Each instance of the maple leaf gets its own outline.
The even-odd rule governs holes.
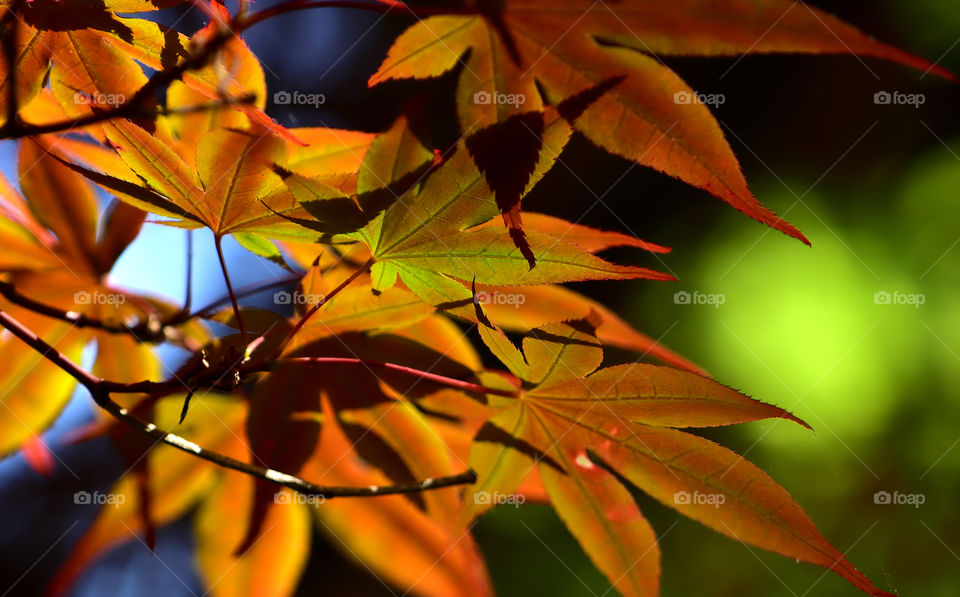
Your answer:
[[[377,72],[368,79],[372,86],[390,79],[435,77],[462,63],[456,91],[457,112],[463,134],[513,140],[520,129],[507,124],[553,105],[581,133],[606,150],[675,177],[715,195],[751,217],[810,244],[798,230],[762,206],[749,191],[738,164],[716,120],[704,103],[677,101],[677,97],[693,98],[696,93],[657,57],[662,56],[729,56],[770,52],[851,53],[887,59],[952,78],[948,72],[924,60],[878,42],[820,10],[790,0],[721,1],[683,0],[666,4],[650,0],[548,2],[544,0],[482,0],[464,5],[450,3],[450,15],[431,16],[418,21],[397,38]],[[519,227],[519,198],[514,188],[506,199],[497,198],[510,229]],[[529,174],[526,161],[509,175],[494,171],[491,185]],[[528,125],[527,145],[539,133]],[[506,126],[512,130],[506,135],[496,133]]]
[[[140,63],[156,71],[170,66],[186,55],[187,39],[174,31],[149,20],[117,16],[116,12],[141,13],[179,4],[182,0],[123,0],[100,2],[89,0],[37,0],[30,2],[5,1],[0,4],[0,19],[15,19],[16,37],[17,102],[22,107],[39,93],[48,74],[51,90],[67,115],[76,117],[122,104],[133,97],[147,80]],[[0,117],[6,118],[7,88],[8,81],[6,61],[0,61]],[[12,6],[21,5],[15,15],[8,14]]]
[[[585,280],[647,278],[665,280],[673,277],[649,269],[615,265],[596,257],[588,250],[545,232],[530,230],[525,236],[525,245],[535,256],[537,267],[528,269],[529,258],[524,248],[516,246],[516,238],[489,226],[481,226],[499,213],[494,194],[466,148],[460,147],[421,184],[400,197],[378,217],[355,235],[369,246],[375,262],[372,271],[373,288],[379,291],[392,287],[398,278],[416,294],[433,305],[462,301],[470,296],[463,283],[523,285]],[[544,147],[533,175],[527,184],[528,191],[550,166],[569,137],[570,129],[561,119],[554,117],[544,127]]]
[[[785,490],[747,460],[686,430],[778,418],[807,425],[786,411],[722,385],[603,306],[561,284],[586,280],[673,279],[650,268],[611,263],[600,253],[619,246],[658,260],[669,248],[628,235],[527,211],[520,205],[560,158],[574,130],[609,151],[707,190],[747,214],[804,241],[802,234],[754,200],[716,120],[680,79],[658,56],[729,56],[760,52],[857,53],[950,75],[922,60],[881,44],[822,12],[787,0],[596,1],[488,0],[429,4],[425,17],[399,36],[370,82],[438,76],[460,65],[455,96],[462,138],[445,146],[434,144],[431,97],[415,96],[381,134],[325,128],[284,128],[266,115],[267,84],[260,61],[239,35],[249,27],[283,13],[325,4],[290,2],[231,15],[222,1],[195,3],[210,19],[189,38],[136,15],[179,4],[178,0],[0,0],[5,60],[0,60],[0,119],[16,114],[2,129],[19,140],[19,186],[0,179],[0,458],[18,449],[41,475],[55,465],[42,437],[80,381],[103,410],[74,439],[109,437],[129,469],[110,491],[117,505],[102,509],[50,583],[51,594],[63,594],[105,550],[138,534],[152,548],[158,529],[193,511],[197,572],[213,594],[288,595],[298,588],[314,526],[381,579],[404,592],[432,596],[493,594],[493,587],[470,526],[493,505],[483,494],[515,494],[553,506],[594,563],[623,595],[657,595],[661,557],[655,533],[633,498],[636,489],[735,539],[833,570],[867,593],[886,596],[829,544]],[[233,289],[220,251],[231,308],[176,306],[114,287],[109,272],[139,234],[148,212],[170,227],[211,229],[218,246],[226,234],[260,257],[304,270],[268,287],[289,289],[288,309],[241,308],[237,299],[268,288]],[[604,366],[604,345],[632,350],[682,369],[638,363]],[[166,373],[152,346],[169,341],[191,353],[179,370]],[[489,371],[461,327],[476,326],[484,343],[509,371]],[[100,212],[96,185],[118,199]],[[97,352],[89,371],[78,364],[93,346]],[[501,330],[526,334],[519,349]],[[215,338],[203,319],[228,329]],[[109,111],[133,99],[135,111]]]
[[[43,317],[22,306],[0,297],[0,308],[28,324],[36,333],[72,359],[78,360],[84,347],[96,339],[99,349],[93,370],[119,378],[130,374],[130,366],[119,365],[134,354],[139,379],[156,378],[155,358],[131,336],[116,337],[75,326],[82,316],[119,326],[133,326],[175,312],[172,306],[112,287],[106,278],[117,259],[138,234],[146,213],[126,204],[115,202],[101,217],[92,185],[50,155],[46,137],[39,137],[19,144],[19,178],[23,197],[4,180],[0,208],[6,216],[0,228],[0,242],[15,249],[0,259],[0,279],[5,293],[41,297],[45,307],[66,314],[60,321]],[[0,373],[0,384],[15,389],[1,397],[5,407],[0,414],[0,454],[7,454],[28,438],[44,431],[61,411],[76,385],[75,380],[11,336],[0,337],[0,352],[5,363],[12,364]]]
[[[211,129],[195,139],[176,139],[161,121],[158,129],[150,133],[129,120],[119,120],[103,125],[106,137],[120,158],[120,164],[106,156],[98,158],[90,144],[58,143],[53,153],[70,167],[135,206],[171,219],[162,223],[188,228],[209,227],[218,238],[232,233],[241,245],[257,254],[283,264],[279,251],[266,237],[308,239],[319,236],[289,221],[308,219],[310,203],[349,197],[355,184],[357,164],[373,136],[332,129],[293,129],[297,137],[311,142],[305,148],[254,124],[251,130]],[[348,172],[324,172],[329,168]]]
[[[454,518],[464,502],[456,488],[425,495],[423,507],[404,496],[388,496],[375,500],[332,500],[314,509],[321,531],[370,567],[374,573],[404,591],[430,597],[492,595],[493,591],[482,557],[471,534],[456,528]],[[432,474],[446,470],[454,470],[457,460],[422,415],[408,403],[393,407],[384,407],[344,414],[357,431],[375,434],[414,471]],[[338,423],[328,402],[324,404],[324,413],[326,420],[318,448],[305,465],[306,473],[330,482],[356,484],[384,484],[391,479],[358,457],[353,442],[345,433],[345,425]],[[431,446],[424,451],[408,452],[411,445]]]
[[[674,509],[734,539],[831,569],[868,594],[886,596],[829,544],[786,491],[761,470],[731,451],[679,428],[713,427],[776,417],[806,424],[781,408],[760,402],[694,373],[646,364],[629,364],[600,368],[604,353],[594,333],[599,320],[595,314],[589,318],[545,325],[525,336],[521,351],[489,321],[478,326],[484,342],[518,379],[515,397],[487,395],[493,415],[475,440],[470,463],[480,476],[473,489],[475,495],[510,494],[529,471],[538,468],[552,505],[594,562],[623,595],[652,595],[658,592],[659,553],[654,533],[644,519],[627,488],[636,487]],[[465,524],[491,506],[483,499],[468,500],[461,523]],[[495,388],[496,377],[486,376],[484,381]],[[500,378],[499,387],[510,387]]]

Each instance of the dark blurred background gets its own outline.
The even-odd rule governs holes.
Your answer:
[[[851,57],[775,55],[725,59],[673,59],[666,62],[700,93],[724,93],[726,102],[715,111],[757,197],[811,238],[811,248],[756,223],[706,193],[611,156],[576,136],[555,167],[524,202],[524,208],[564,216],[590,225],[627,232],[675,249],[659,260],[636,251],[611,252],[614,261],[637,262],[675,273],[677,283],[628,282],[580,285],[644,331],[703,366],[720,381],[795,412],[817,430],[812,434],[788,423],[758,423],[704,434],[747,456],[786,487],[814,519],[826,537],[882,587],[902,594],[953,597],[960,586],[960,391],[960,310],[956,309],[960,260],[960,117],[960,86],[882,61]],[[426,90],[439,94],[431,110],[438,130],[453,132],[452,76],[417,84],[391,83],[370,91],[365,83],[409,18],[327,8],[286,16],[248,32],[246,40],[264,63],[269,89],[325,94],[322,107],[271,106],[270,114],[288,126],[328,126],[377,131],[389,126],[404,98]],[[108,488],[122,467],[108,444],[63,445],[63,432],[90,418],[88,398],[79,397],[47,437],[76,476],[45,480],[32,473],[18,456],[0,463],[0,510],[19,515],[0,529],[0,587],[11,595],[35,593],[66,554],[94,512],[54,512],[29,496],[84,487]],[[728,540],[641,495],[638,501],[661,538],[663,595],[852,596],[858,592],[833,574]],[[547,506],[500,507],[475,528],[500,594],[604,595],[610,588]],[[950,0],[822,0],[813,2],[884,41],[960,72],[960,12]],[[191,566],[189,520],[162,531],[156,556],[136,542],[117,548],[81,581],[72,595],[140,594],[146,585],[167,596],[203,593]],[[120,283],[180,298],[180,276],[144,275],[182,264],[182,233],[153,227],[123,258],[114,277]],[[389,595],[382,585],[318,537],[301,595]],[[267,278],[275,272],[232,245],[228,253],[241,284]],[[197,254],[200,302],[221,294],[214,256],[203,249]],[[924,94],[920,107],[874,104],[876,91]],[[188,33],[203,23],[199,15],[164,11],[163,20]],[[676,304],[677,291],[722,297],[722,306]],[[876,492],[924,497],[921,506],[876,503]],[[9,172],[12,147],[2,144],[3,168]],[[161,245],[168,265],[155,261]],[[636,355],[612,354],[619,361]]]

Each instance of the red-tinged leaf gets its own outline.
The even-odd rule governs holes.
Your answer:
[[[524,338],[523,350],[528,366],[524,391],[515,397],[487,396],[497,412],[481,441],[500,441],[503,451],[484,447],[478,469],[488,471],[476,484],[497,483],[497,461],[515,449],[538,459],[548,494],[575,535],[601,570],[626,594],[647,594],[657,581],[656,558],[636,570],[627,567],[653,544],[652,534],[619,481],[605,469],[691,517],[738,540],[831,569],[870,594],[884,595],[831,546],[782,487],[741,457],[706,440],[668,427],[723,425],[776,417],[804,423],[781,409],[758,402],[706,378],[691,373],[643,364],[622,365],[594,371],[601,361],[602,351],[592,335],[597,319],[550,324]],[[607,491],[597,491],[596,486],[617,485]],[[499,354],[488,333],[483,338]],[[627,524],[616,524],[619,516],[626,516]]]
[[[493,194],[504,223],[513,241],[532,269],[536,264],[536,259],[525,237],[521,215],[521,199],[538,164],[543,147],[544,119],[536,112],[515,115],[484,128],[466,139],[466,145],[477,166],[484,175]],[[503,151],[506,146],[511,150],[510,159],[504,159]]]
[[[469,531],[458,532],[427,516],[407,496],[392,495],[358,500],[338,499],[328,500],[314,509],[321,532],[331,537],[334,546],[342,547],[347,557],[359,560],[377,576],[404,592],[429,597],[487,596],[494,594],[482,558]],[[304,475],[319,483],[334,485],[382,485],[390,482],[387,478],[358,458],[351,444],[335,420],[332,409],[327,405],[324,409],[325,423],[319,448],[304,469]]]
[[[284,597],[293,594],[307,561],[310,546],[311,530],[310,512],[289,490],[274,486],[276,503],[265,519],[263,532],[249,550],[239,557],[235,552],[246,531],[243,524],[250,510],[253,491],[253,480],[248,476],[232,471],[224,471],[215,485],[200,504],[194,519],[195,551],[196,563],[207,593],[215,597]]]
[[[145,180],[148,187],[134,188],[116,179],[124,176],[105,177],[84,171],[85,175],[107,188],[119,190],[121,199],[133,194],[136,206],[164,215],[173,215],[203,223],[219,236],[240,232],[295,239],[318,237],[292,222],[312,225],[311,212],[329,213],[335,220],[324,224],[332,231],[352,232],[370,220],[353,207],[349,197],[355,189],[356,174],[328,174],[310,178],[287,169],[289,145],[280,138],[256,126],[244,131],[218,129],[203,133],[196,147],[159,134],[152,135],[128,121],[116,121],[104,126],[111,143],[130,169]],[[326,159],[328,151],[336,153],[344,146],[335,143],[330,146],[312,146],[294,153],[295,165],[311,172],[324,163],[343,163],[342,158]],[[270,251],[267,255],[279,261],[277,251]],[[314,134],[321,141],[329,136]],[[184,158],[195,163],[194,169]]]
[[[859,589],[871,595],[893,595],[877,588],[819,533],[815,525],[786,491],[765,473],[739,455],[707,440],[675,430],[636,426],[618,436],[602,434],[610,443],[601,442],[596,449],[598,456],[638,487],[662,502],[730,537],[786,556],[815,564],[834,571]],[[586,440],[576,429],[570,441]],[[692,503],[698,495],[705,496],[708,503]],[[563,429],[568,428],[568,421],[563,423]]]
[[[375,436],[382,440],[390,450],[405,466],[405,470],[399,471],[383,466],[376,460],[367,459],[397,482],[412,481],[456,474],[468,468],[466,463],[434,428],[432,421],[407,401],[381,403],[366,409],[345,411],[341,415],[341,423],[359,425],[360,438]],[[457,520],[461,501],[459,488],[451,487],[422,493],[418,499],[422,499],[427,513],[442,525],[449,526]],[[383,461],[388,462],[392,459],[384,457]]]
[[[789,0],[767,0],[749,3],[727,0],[705,7],[697,0],[687,0],[667,6],[647,0],[629,0],[613,6],[581,0],[559,4],[536,0],[512,0],[501,3],[481,3],[471,7],[478,14],[433,16],[416,22],[396,40],[377,73],[370,78],[371,85],[393,78],[419,78],[440,75],[462,62],[456,96],[462,132],[468,135],[528,112],[540,112],[545,104],[541,94],[590,139],[611,152],[652,167],[708,191],[756,219],[806,242],[801,233],[758,203],[750,193],[720,128],[704,104],[675,102],[675,93],[691,97],[694,92],[652,55],[738,55],[761,52],[853,53],[893,60],[923,70],[934,67],[940,75],[952,76],[926,61],[877,42],[827,14]]]
[[[569,413],[580,413],[600,403],[610,405],[621,418],[646,424],[668,427],[706,427],[735,424],[771,418],[782,418],[810,428],[808,424],[784,410],[747,397],[739,392],[696,374],[648,364],[634,363],[605,368],[586,377],[570,379],[549,385],[543,384],[527,394],[549,402],[552,408]],[[602,409],[598,414],[604,416],[610,414]]]
[[[550,500],[560,517],[594,563],[612,582],[612,587],[626,597],[643,597],[659,595],[660,552],[654,531],[642,515],[629,491],[610,473],[591,462],[584,451],[575,454],[559,450],[552,452],[557,456],[564,471],[559,471],[552,464],[540,463],[539,469]],[[576,467],[576,474],[565,473]]]
[[[197,218],[181,206],[165,197],[147,184],[129,167],[121,156],[114,150],[97,144],[60,137],[46,147],[51,155],[67,167],[85,177],[116,197],[138,208],[170,218],[183,218],[198,226]]]

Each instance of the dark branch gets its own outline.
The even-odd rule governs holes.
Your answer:
[[[91,394],[95,402],[118,420],[145,434],[173,447],[223,467],[228,468],[290,488],[303,494],[327,498],[342,497],[369,497],[392,494],[419,492],[475,482],[477,477],[473,471],[466,471],[457,475],[429,478],[414,482],[393,485],[354,487],[318,485],[293,475],[243,462],[204,448],[184,438],[160,429],[154,424],[142,419],[111,399],[109,394],[114,391],[137,392],[146,391],[151,392],[169,382],[144,382],[140,384],[119,384],[100,379],[88,372],[51,346],[8,314],[0,310],[0,325],[80,382]]]

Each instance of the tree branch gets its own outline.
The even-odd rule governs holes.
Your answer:
[[[7,313],[0,311],[0,324],[15,336],[73,377],[87,389],[97,404],[117,419],[133,428],[170,446],[221,466],[278,484],[307,495],[329,498],[342,497],[369,497],[392,494],[419,492],[475,482],[477,477],[473,471],[466,471],[456,475],[427,478],[419,481],[392,485],[355,487],[318,485],[293,475],[243,462],[206,449],[180,436],[165,431],[137,416],[110,398],[110,392],[118,390],[140,393],[145,384],[119,384],[103,380],[88,372],[51,346]],[[155,389],[165,382],[143,382]]]
[[[128,326],[122,323],[116,323],[90,317],[82,313],[74,311],[66,311],[35,300],[19,292],[12,284],[0,280],[0,294],[10,302],[44,316],[70,323],[79,328],[90,328],[113,333],[129,334],[139,342],[160,343],[175,335],[170,332],[170,324],[159,320],[146,319],[134,326]]]

